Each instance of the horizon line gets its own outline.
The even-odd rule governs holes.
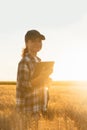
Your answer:
[[[84,81],[80,80],[52,80],[52,85],[70,85],[83,84],[87,84],[87,80]],[[0,81],[0,85],[16,85],[16,81]]]

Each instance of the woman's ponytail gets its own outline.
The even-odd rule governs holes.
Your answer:
[[[28,47],[24,48],[22,53],[22,57],[24,57],[27,52],[28,54],[28,49],[27,48]]]

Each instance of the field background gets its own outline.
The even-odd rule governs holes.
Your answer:
[[[48,108],[48,112],[46,117],[41,117],[41,118],[38,123],[38,130],[87,130],[87,82],[80,82],[82,81],[77,82],[73,81],[74,82],[68,81],[64,81],[56,82],[57,81],[53,82],[49,89],[50,97]],[[20,123],[18,122],[20,121],[19,114],[16,112],[15,107],[15,103],[16,87],[16,83],[14,82],[0,82],[0,130],[19,130],[19,127],[18,127]],[[22,128],[20,129],[22,130]]]

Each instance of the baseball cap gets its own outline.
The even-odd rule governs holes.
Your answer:
[[[36,30],[29,30],[25,35],[25,42],[27,42],[29,40],[36,40],[38,38],[42,39],[40,40],[45,40],[45,36],[38,31]]]

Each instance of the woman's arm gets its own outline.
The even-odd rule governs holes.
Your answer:
[[[26,63],[27,62],[20,62],[18,66],[17,80],[18,86],[19,87],[22,89],[31,88],[30,77],[30,71]]]
[[[44,70],[35,78],[31,80],[32,87],[33,86],[38,86],[43,85],[44,87],[45,84],[49,84],[47,83],[52,81],[50,80],[49,76],[53,71],[54,70],[49,69],[51,70]]]

